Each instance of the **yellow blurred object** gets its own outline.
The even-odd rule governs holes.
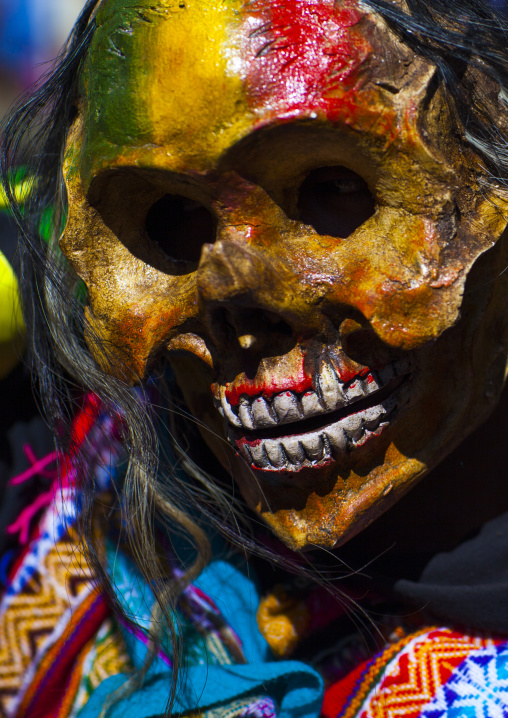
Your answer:
[[[5,256],[0,251],[0,379],[6,377],[19,361],[24,347],[24,335],[25,329],[20,305],[17,279],[11,266]]]
[[[17,202],[23,203],[30,191],[33,183],[33,179],[29,178],[16,184],[13,192]],[[8,205],[8,201],[4,190],[0,185],[0,209],[6,209]]]
[[[269,595],[262,598],[257,612],[257,622],[260,631],[275,655],[279,658],[288,658],[294,650],[300,640],[304,637],[310,622],[310,617],[304,601],[290,595],[284,586],[277,584]]]

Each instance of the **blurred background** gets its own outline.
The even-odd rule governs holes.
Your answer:
[[[65,41],[75,20],[84,4],[84,0],[0,0],[0,118],[17,95],[32,84],[45,69],[46,65],[56,54]]]
[[[24,327],[19,306],[16,275],[13,269],[16,265],[16,231],[7,211],[5,197],[0,189],[0,405],[2,409],[0,413],[0,591],[7,581],[9,568],[15,560],[24,541],[11,523],[24,507],[29,506],[48,490],[50,472],[45,479],[44,472],[31,472],[30,479],[18,485],[12,478],[29,470],[43,457],[51,454],[53,447],[53,437],[38,413],[37,401],[32,392],[30,373],[21,361],[24,345]],[[59,52],[86,0],[0,0],[0,120],[19,94],[30,87],[48,68],[48,64]]]
[[[48,68],[52,60],[59,52],[86,0],[0,0],[0,120],[17,97],[34,83]],[[17,307],[13,305],[16,292],[16,279],[11,269],[15,264],[16,232],[6,208],[5,197],[0,189],[0,381],[16,365],[20,352],[20,343],[17,338],[22,328],[21,316]]]

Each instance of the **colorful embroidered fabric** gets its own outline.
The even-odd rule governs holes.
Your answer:
[[[429,718],[508,718],[508,642],[495,637],[474,635],[437,626],[411,630],[393,629],[384,649],[367,659],[359,636],[341,636],[325,660],[314,660],[313,667],[300,661],[275,660],[255,621],[260,599],[245,559],[214,560],[179,599],[177,627],[185,648],[173,713],[202,718],[318,718],[321,709],[323,718],[380,718],[402,716]],[[17,718],[97,718],[109,697],[143,665],[148,648],[144,631],[148,626],[154,599],[150,589],[115,540],[104,537],[111,577],[127,615],[134,618],[137,626],[118,624],[94,583],[76,529],[80,503],[71,454],[59,460],[61,475],[56,476],[56,455],[39,458],[30,454],[32,467],[12,481],[20,483],[39,471],[50,482],[10,524],[9,532],[19,535],[20,547],[10,559],[7,585],[0,599],[0,717]],[[98,401],[90,395],[75,420],[71,445],[76,452],[85,442],[93,448],[92,467],[97,483],[106,494],[113,487],[122,458],[118,424],[102,411]],[[108,718],[147,718],[164,714],[169,693],[172,668],[171,650],[163,644],[142,686],[129,696],[120,697],[108,713]],[[286,624],[293,622],[295,644],[315,631],[328,630],[344,611],[331,606],[329,597],[311,588],[306,599],[306,621],[300,620],[302,611],[289,607]],[[174,556],[168,552],[167,558],[176,578],[180,570]],[[323,703],[322,673],[327,684]]]
[[[76,530],[78,498],[74,484],[75,475],[71,455],[60,462],[61,477],[54,470],[56,456],[52,454],[40,460],[33,456],[32,468],[10,481],[15,484],[27,480],[35,472],[45,472],[52,480],[49,489],[34,497],[32,503],[24,509],[7,530],[19,534],[20,546],[16,556],[10,555],[11,563],[6,587],[0,599],[0,716],[45,716],[53,718],[72,715],[74,700],[84,692],[81,683],[84,665],[96,649],[97,637],[104,625],[112,626],[109,609],[94,585]],[[89,397],[74,423],[72,445],[76,452],[86,439],[94,441],[94,473],[103,488],[108,488],[121,450],[117,429],[102,411],[95,397]],[[120,634],[117,629],[115,639],[111,643],[107,664],[108,675],[131,667]]]
[[[484,636],[469,635],[445,628],[435,627],[407,636],[382,651],[370,660],[363,663],[348,677],[327,689],[323,705],[323,717],[328,718],[391,718],[397,716],[408,718],[499,718],[508,716],[508,641]]]

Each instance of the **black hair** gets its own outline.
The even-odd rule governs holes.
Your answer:
[[[449,3],[438,0],[407,0],[407,11],[401,11],[400,6],[383,0],[367,0],[367,4],[383,17],[388,26],[397,34],[402,41],[436,66],[439,78],[449,98],[455,106],[467,140],[484,161],[491,174],[493,181],[506,184],[508,166],[506,120],[502,111],[493,114],[493,107],[487,103],[487,96],[492,94],[492,88],[496,87],[498,108],[505,111],[508,101],[508,57],[507,53],[508,13],[503,4],[496,5],[483,0],[455,0]],[[478,70],[476,77],[467,72],[468,67]]]

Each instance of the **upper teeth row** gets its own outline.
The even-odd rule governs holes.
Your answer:
[[[362,378],[358,377],[347,383],[341,381],[330,363],[323,363],[317,378],[316,391],[308,391],[299,395],[291,391],[284,391],[268,399],[261,395],[254,397],[242,396],[238,405],[233,407],[226,398],[224,386],[220,391],[220,400],[215,401],[220,412],[233,426],[250,430],[271,427],[301,420],[314,416],[331,412],[351,404],[382,388],[393,378],[407,372],[406,361],[398,360],[377,371],[372,371]]]

